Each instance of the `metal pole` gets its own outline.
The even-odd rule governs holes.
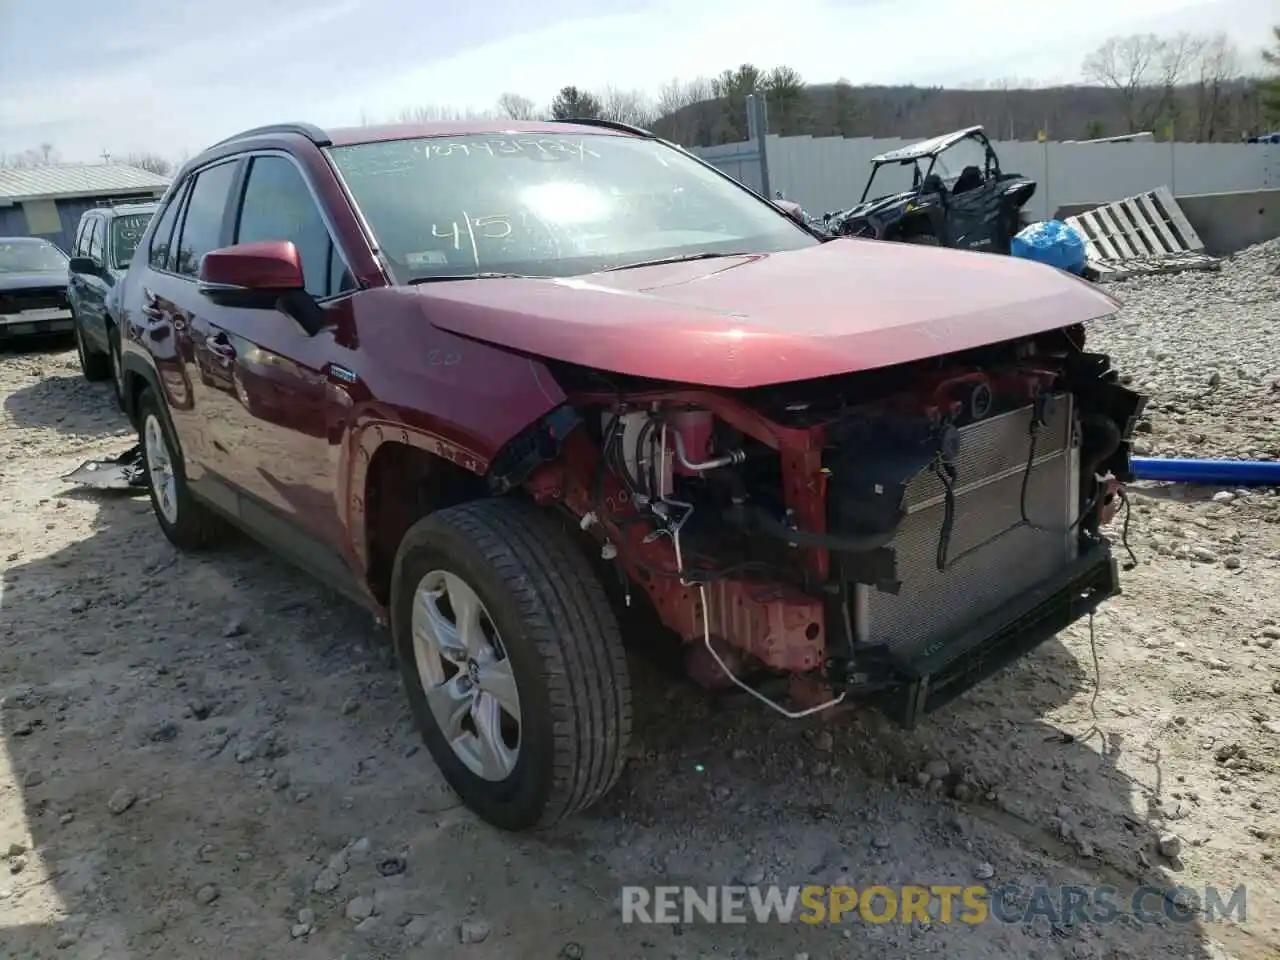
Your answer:
[[[755,94],[747,94],[746,101],[749,139],[753,139],[757,144],[761,184],[761,195],[772,200],[767,154],[767,122],[762,98]]]

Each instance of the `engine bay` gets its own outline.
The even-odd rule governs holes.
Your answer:
[[[1146,399],[1124,386],[1105,355],[1086,352],[1082,328],[1072,328],[898,367],[749,390],[710,390],[639,381],[564,366],[554,371],[571,402],[538,423],[492,472],[495,493],[522,486],[536,501],[566,510],[617,575],[629,606],[640,594],[687,644],[689,674],[712,690],[739,686],[788,716],[803,716],[852,696],[877,696],[915,682],[911,696],[923,702],[920,682],[938,687],[940,655],[951,665],[982,645],[964,638],[1058,583],[1055,608],[1078,617],[1078,573],[1113,567],[1101,528],[1118,510],[1129,475],[1129,441]],[[790,710],[759,691],[761,678],[786,677],[800,710]],[[928,660],[930,680],[910,680]],[[1103,594],[1119,591],[1109,575]]]

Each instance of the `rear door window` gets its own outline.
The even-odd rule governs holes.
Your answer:
[[[80,257],[87,255],[88,239],[92,217],[86,216],[81,219],[79,224],[71,256]]]
[[[226,217],[228,201],[240,164],[234,160],[209,167],[197,174],[189,196],[177,251],[175,270],[178,274],[195,278],[198,274],[203,255],[224,245]]]
[[[100,266],[104,264],[105,231],[103,219],[99,217],[93,217],[87,256]]]
[[[166,271],[172,269],[171,244],[175,221],[182,206],[186,185],[183,183],[163,212],[150,239],[148,253],[150,266],[155,270]]]

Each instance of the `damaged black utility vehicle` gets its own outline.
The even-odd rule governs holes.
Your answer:
[[[1021,210],[1036,191],[1036,182],[1021,175],[1002,172],[996,152],[980,126],[972,126],[877,156],[872,161],[872,170],[858,205],[823,216],[822,226],[830,235],[934,245],[985,252],[1009,254],[1011,241],[1025,223]]]

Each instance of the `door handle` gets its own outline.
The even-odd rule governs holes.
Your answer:
[[[236,355],[236,350],[226,333],[220,332],[209,338],[208,345],[210,352],[221,360],[228,362],[233,361]]]
[[[159,306],[158,299],[154,293],[150,289],[144,288],[142,292],[142,304],[141,311],[144,316],[153,321],[159,321],[163,319],[163,312]]]

